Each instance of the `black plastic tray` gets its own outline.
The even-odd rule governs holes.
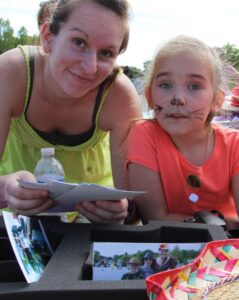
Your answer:
[[[92,243],[96,241],[107,242],[172,242],[176,243],[207,242],[214,240],[219,240],[227,238],[226,234],[220,226],[201,224],[196,224],[176,222],[156,221],[152,221],[148,224],[143,226],[123,225],[79,224],[68,224],[61,222],[59,218],[55,217],[41,217],[42,222],[54,250],[54,254],[48,263],[41,278],[38,282],[27,284],[17,263],[5,230],[3,219],[0,219],[0,299],[16,299],[21,300],[36,299],[50,299],[54,300],[69,299],[82,299],[91,300],[95,299],[112,300],[130,300],[134,299],[141,300],[147,300],[145,280],[101,281],[91,281],[92,268],[87,259],[91,249]]]

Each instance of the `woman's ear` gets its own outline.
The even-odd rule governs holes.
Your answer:
[[[144,91],[145,93],[145,94],[149,108],[152,109],[154,109],[154,104],[151,93],[151,86],[146,86]]]
[[[45,22],[45,23],[41,25],[41,40],[43,49],[45,53],[49,53],[51,50],[52,33],[50,31],[49,26],[50,28],[50,24],[49,22]]]
[[[215,95],[212,105],[212,111],[213,113],[217,113],[220,109],[224,101],[225,97],[225,92],[222,90],[221,90],[216,94]]]

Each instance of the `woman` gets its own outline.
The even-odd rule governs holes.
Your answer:
[[[0,56],[0,153],[1,160],[0,167],[0,187],[1,201],[7,202],[9,207],[19,213],[27,215],[38,214],[52,206],[53,200],[48,198],[48,192],[44,190],[33,190],[20,188],[16,179],[34,180],[32,173],[39,158],[41,147],[55,147],[56,155],[63,165],[67,182],[90,182],[105,185],[114,185],[118,188],[127,188],[127,180],[124,167],[126,139],[131,120],[140,116],[140,111],[137,94],[127,77],[120,73],[116,65],[117,56],[126,49],[128,40],[128,18],[129,8],[126,0],[117,1],[79,0],[60,0],[52,13],[51,20],[41,25],[41,39],[42,45],[38,47],[21,47],[6,52]],[[77,205],[76,209],[93,222],[123,222],[127,213],[128,201],[124,199],[117,201],[105,201],[85,202]]]
[[[159,272],[159,268],[157,267],[156,258],[155,260],[153,252],[146,252],[143,258],[144,258],[144,263],[142,267],[140,268],[143,270],[144,274],[144,278],[146,278],[151,275],[156,273]]]

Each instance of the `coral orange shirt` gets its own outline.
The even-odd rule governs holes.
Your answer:
[[[160,175],[169,213],[190,214],[202,210],[218,210],[227,217],[231,216],[235,217],[237,214],[231,189],[230,184],[232,177],[239,174],[239,131],[213,124],[211,125],[214,130],[215,136],[215,143],[213,152],[207,161],[200,167],[194,165],[185,159],[175,146],[167,133],[160,126],[155,120],[144,120],[135,124],[131,130],[128,142],[128,162],[134,162],[159,173]],[[202,180],[201,188],[196,189],[192,188],[187,182],[188,176],[193,174]],[[189,201],[189,196],[193,193],[197,194],[200,199],[196,202]]]

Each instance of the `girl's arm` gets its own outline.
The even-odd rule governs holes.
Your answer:
[[[238,217],[239,215],[239,175],[237,175],[232,178],[231,187],[232,185],[232,192],[235,200],[235,204],[237,211]],[[226,220],[229,227],[230,228],[238,228],[239,226],[239,219],[237,218],[231,218]]]
[[[162,186],[160,177],[158,173],[138,164],[130,163],[128,167],[129,172],[129,176],[130,188],[133,190],[147,191],[147,193],[134,198],[135,203],[139,214],[139,216],[144,224],[149,222],[151,220],[163,220],[182,221],[186,218],[190,217],[189,215],[175,214],[168,214],[167,207]]]

